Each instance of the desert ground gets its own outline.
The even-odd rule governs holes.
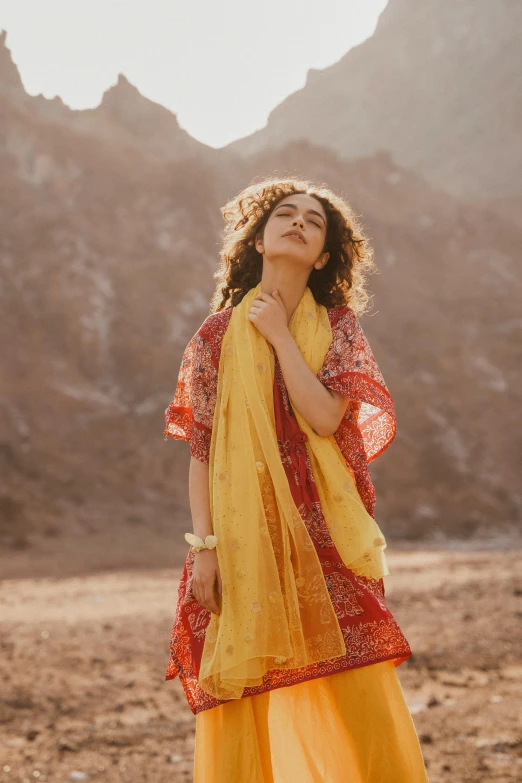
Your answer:
[[[65,578],[4,579],[0,584],[1,640],[0,781],[153,781],[157,783],[189,783],[192,779],[195,719],[187,704],[179,680],[164,681],[180,569],[117,571]],[[387,552],[390,574],[385,580],[388,605],[403,628],[413,650],[413,657],[397,669],[418,731],[431,783],[513,782],[522,780],[521,703],[521,656],[522,580],[519,551],[411,551],[394,548]]]

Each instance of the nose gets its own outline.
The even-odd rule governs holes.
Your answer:
[[[294,225],[300,224],[301,227],[304,227],[304,219],[301,217],[299,216],[294,219]]]

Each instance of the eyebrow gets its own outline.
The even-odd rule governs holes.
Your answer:
[[[314,214],[318,216],[322,219],[324,224],[326,225],[326,222],[323,216],[317,211],[313,209],[310,209],[306,212]],[[284,203],[286,204],[279,205],[276,209],[287,207],[297,209],[297,205],[289,203]]]

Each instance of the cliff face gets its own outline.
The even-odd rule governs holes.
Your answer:
[[[85,532],[85,526],[97,525],[93,508],[117,498],[123,523],[126,503],[133,507],[137,495],[155,498],[151,477],[165,481],[163,471],[174,456],[166,450],[152,457],[162,439],[162,411],[175,383],[175,362],[208,307],[214,264],[213,242],[221,224],[209,161],[214,153],[179,129],[175,115],[147,100],[123,80],[107,93],[98,109],[74,113],[59,101],[29,96],[14,81],[9,53],[4,44],[0,57],[0,262],[2,285],[0,343],[5,369],[0,380],[0,418],[4,483],[0,509],[4,508],[3,541],[23,548],[31,531]],[[169,483],[169,503],[176,508],[176,479]],[[135,477],[144,470],[149,476],[136,492]]]
[[[182,350],[207,314],[218,256],[222,203],[257,175],[290,170],[327,184],[346,195],[364,219],[382,273],[372,281],[377,311],[362,322],[398,407],[399,433],[389,452],[372,465],[378,496],[377,515],[388,537],[421,538],[435,533],[470,536],[507,528],[521,516],[516,467],[520,462],[520,440],[516,435],[520,404],[520,256],[522,229],[494,212],[461,202],[400,166],[384,151],[356,161],[343,160],[333,151],[301,141],[243,157],[228,150],[210,150],[182,132],[174,115],[144,98],[123,78],[106,94],[99,108],[74,113],[60,101],[26,95],[3,39],[0,51],[0,345],[4,363],[0,378],[1,546],[28,572],[34,567],[33,552],[54,552],[57,546],[95,565],[100,546],[114,549],[113,565],[143,564],[148,540],[169,542],[154,554],[164,566],[185,552],[181,532],[188,529],[187,444],[163,441],[163,412],[173,394]]]
[[[226,147],[245,156],[266,148],[279,148],[299,138],[335,150],[342,158],[355,159],[388,149],[396,162],[423,175],[431,183],[467,200],[521,196],[522,148],[519,141],[522,134],[522,51],[519,34],[522,24],[522,4],[507,0],[439,0],[419,3],[415,0],[389,0],[373,36],[347,53],[339,62],[321,71],[310,71],[304,88],[290,96],[273,110],[265,128]]]

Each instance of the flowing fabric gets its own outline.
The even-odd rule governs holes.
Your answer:
[[[342,783],[426,783],[428,779],[418,737],[393,661],[386,661],[226,703],[197,714],[194,762],[194,783],[291,783]]]
[[[246,687],[261,685],[265,674],[273,669],[293,669],[344,655],[346,645],[332,603],[317,554],[291,492],[281,460],[275,429],[273,396],[274,350],[248,317],[250,305],[262,286],[256,285],[234,309],[223,340],[210,448],[210,505],[223,588],[220,615],[212,614],[205,637],[199,676],[200,688],[217,699],[240,699]],[[389,573],[384,555],[386,544],[383,534],[360,498],[353,475],[333,436],[322,438],[295,412],[308,452],[328,529],[342,560],[357,575],[378,580]],[[317,303],[307,286],[288,326],[311,371],[318,374],[333,338],[327,310]]]
[[[260,686],[244,689],[243,698],[390,659],[397,666],[413,655],[407,639],[386,602],[384,581],[358,576],[342,562],[328,531],[314,478],[303,432],[299,429],[276,352],[274,352],[275,368],[273,395],[276,428],[281,460],[293,495],[321,563],[323,574],[345,641],[345,650],[341,657],[319,662],[307,667],[269,671]],[[349,404],[334,436],[349,469],[355,476],[358,490],[368,513],[374,516],[375,494],[368,463],[384,452],[396,434],[396,420],[394,403],[368,340],[354,311],[347,305],[327,309],[332,332],[332,342],[317,377],[322,384],[346,397]],[[209,465],[213,422],[223,341],[234,307],[209,314],[183,350],[174,394],[165,411],[164,438],[188,441],[192,457]],[[199,687],[198,677],[205,636],[212,613],[198,602],[192,592],[195,554],[188,550],[178,588],[165,680],[179,678],[191,710],[195,714],[228,702],[211,696]]]

